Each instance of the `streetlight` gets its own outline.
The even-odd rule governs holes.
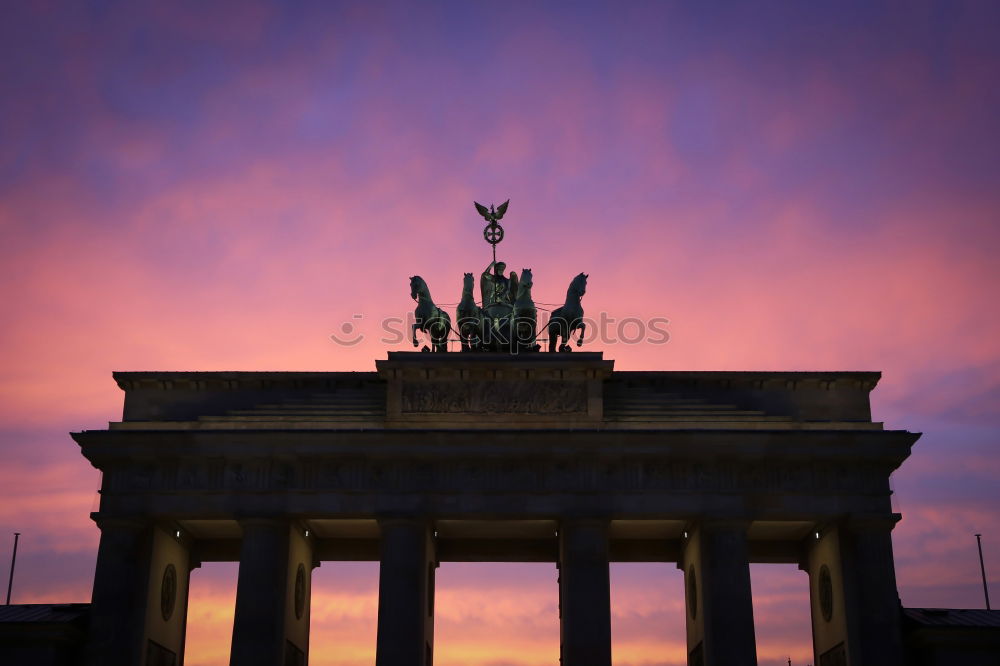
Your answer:
[[[981,534],[977,533],[976,535],[981,571],[985,601],[987,610],[991,610],[987,584],[987,580],[985,572],[981,541]]]
[[[20,533],[14,532],[15,537],[9,576],[6,600],[6,605],[10,605],[11,599],[11,594],[15,563],[16,563],[16,555]]]

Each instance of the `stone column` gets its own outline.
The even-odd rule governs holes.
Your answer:
[[[569,520],[561,522],[559,533],[559,579],[561,659],[562,666],[611,666],[611,624],[608,546],[608,522],[598,520]]]
[[[184,646],[190,565],[189,546],[184,535],[144,520],[124,520],[99,518],[97,522],[102,532],[93,590],[90,627],[84,663],[105,666],[135,664],[182,663]]]
[[[815,664],[862,665],[871,663],[898,666],[903,663],[903,655],[900,622],[901,609],[896,588],[891,541],[891,531],[896,518],[853,520],[819,530],[819,539],[814,535],[810,538],[805,569],[809,573]]]
[[[141,520],[117,520],[97,518],[96,522],[102,531],[96,565],[85,663],[95,666],[123,666],[141,663],[147,594],[151,525]]]
[[[381,533],[378,623],[376,666],[431,666],[433,659],[433,629],[434,575],[436,560],[431,528],[425,521],[414,519],[382,519],[379,523]]]
[[[280,664],[305,666],[308,654],[310,589],[313,564],[312,545],[301,526],[283,519],[247,519],[239,521],[243,532],[230,662],[231,666],[275,666]]]
[[[750,666],[757,665],[751,587],[746,532],[748,525],[744,522],[713,522],[701,522],[690,529],[683,545],[680,566],[685,572],[688,660],[689,666]]]
[[[192,566],[189,554],[189,538],[182,531],[158,526],[152,530],[152,548],[150,556],[147,596],[147,607],[144,639],[145,665],[150,666],[173,661],[179,665],[183,662],[190,573]]]

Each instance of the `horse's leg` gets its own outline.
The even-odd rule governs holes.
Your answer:
[[[426,332],[429,338],[431,351],[438,352],[440,344],[439,325],[432,323],[427,326]]]
[[[473,333],[470,337],[470,345],[473,351],[484,351],[484,327],[481,319],[473,328]]]
[[[419,344],[417,338],[417,331],[420,325],[417,323],[412,324],[412,343],[413,347],[417,347]]]
[[[478,343],[476,331],[474,326],[467,322],[463,332],[460,328],[459,336],[462,342],[462,351],[467,352],[474,351]]]
[[[436,326],[432,339],[433,348],[435,352],[447,352],[448,333],[450,332],[450,323],[446,320],[439,320]]]
[[[584,335],[585,327],[585,322],[581,321],[579,328],[579,337],[577,341],[577,345],[578,347],[582,346],[582,343]]]
[[[489,333],[485,321],[476,330],[476,334],[474,346],[474,351],[483,352],[490,351],[489,347],[488,338]]]
[[[574,329],[573,324],[571,320],[567,320],[565,327],[562,332],[560,343],[558,350],[561,352],[568,352],[572,351],[572,347],[570,345]]]
[[[548,339],[548,351],[553,354],[556,350],[557,342],[559,336],[558,327],[550,321],[548,329],[549,336]]]
[[[448,337],[452,330],[450,317],[443,311],[441,310],[443,322],[443,331],[441,337],[441,341],[442,351],[447,352],[448,350]]]
[[[536,344],[537,333],[536,328],[536,322],[533,317],[528,320],[525,337],[521,340],[522,348],[528,351],[535,351],[539,348]]]

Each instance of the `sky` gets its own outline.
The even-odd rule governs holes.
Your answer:
[[[606,331],[585,343],[626,370],[878,370],[884,376],[872,395],[874,417],[888,427],[925,433],[892,479],[895,509],[904,515],[893,534],[899,592],[906,606],[983,607],[974,533],[980,532],[994,598],[1000,594],[1000,318],[996,294],[1000,281],[1000,5],[993,2],[426,2],[24,2],[5,5],[0,42],[0,577],[16,530],[22,532],[13,598],[16,603],[88,601],[99,534],[87,515],[96,508],[99,473],[84,460],[67,432],[104,427],[121,416],[122,394],[110,377],[113,370],[370,370],[388,351],[412,348],[394,331],[411,310],[409,276],[423,275],[439,305],[459,301],[463,272],[481,273],[491,259],[473,203],[511,201],[499,255],[513,269],[532,268],[536,302],[559,305],[574,274],[590,274],[584,308]],[[524,666],[555,663],[559,649],[554,566],[445,564],[439,572],[436,661],[440,666]],[[613,565],[614,666],[683,664],[683,585],[673,565]],[[373,663],[378,570],[370,563],[324,564],[315,574],[311,663],[359,666]],[[792,566],[752,566],[759,657],[762,666],[811,661],[806,577]],[[196,666],[227,664],[236,568],[212,563],[194,572],[186,663]],[[654,318],[669,320],[669,341],[640,329]]]

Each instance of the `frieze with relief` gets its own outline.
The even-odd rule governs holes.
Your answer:
[[[406,413],[467,414],[566,414],[587,412],[587,384],[582,381],[533,381],[499,380],[490,381],[471,380],[467,381],[425,381],[403,383],[401,401],[402,411]]]

